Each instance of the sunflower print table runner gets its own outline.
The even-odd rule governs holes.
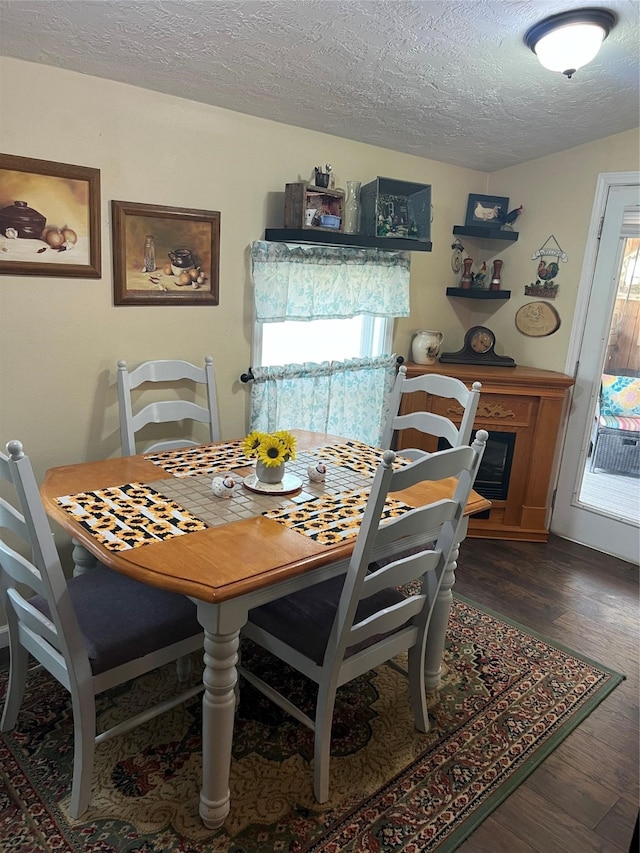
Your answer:
[[[56,498],[57,502],[106,548],[113,551],[121,551],[206,529],[207,525],[175,502],[165,497],[145,484],[133,483]]]

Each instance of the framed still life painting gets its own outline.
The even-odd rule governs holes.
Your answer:
[[[99,278],[101,273],[100,210],[100,170],[92,168],[0,153],[0,273],[10,275],[51,276],[89,278]]]
[[[214,211],[161,206],[113,200],[111,204],[113,237],[114,305],[217,305],[219,301],[220,212]]]

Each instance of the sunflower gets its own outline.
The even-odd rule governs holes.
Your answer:
[[[280,439],[275,435],[265,435],[261,441],[257,451],[258,460],[267,467],[276,467],[284,463],[287,457],[286,449]]]
[[[242,443],[242,451],[246,457],[256,457],[268,467],[274,467],[295,458],[296,439],[290,432],[283,430],[272,433],[264,433],[256,430],[246,436]]]
[[[289,461],[291,459],[295,459],[296,453],[295,454],[296,442],[295,438],[289,431],[276,431],[274,434],[279,440],[285,449],[285,461]]]
[[[265,434],[254,430],[245,437],[242,444],[242,450],[245,456],[250,458],[257,455],[257,452],[262,440],[265,436]]]

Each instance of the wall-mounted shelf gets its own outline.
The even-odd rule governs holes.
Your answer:
[[[347,234],[316,229],[282,229],[265,229],[265,240],[274,242],[295,243],[302,243],[364,248],[375,248],[390,251],[415,251],[432,252],[432,242],[403,238],[381,237],[358,234]]]
[[[504,230],[497,228],[487,228],[479,226],[453,226],[453,234],[475,238],[493,240],[497,240],[507,242],[514,242],[518,240],[519,232]]]
[[[489,290],[469,288],[451,287],[446,288],[446,295],[450,296],[473,299],[496,300],[510,299],[511,291],[507,290]]]

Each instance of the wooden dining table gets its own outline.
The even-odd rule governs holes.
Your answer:
[[[239,635],[252,608],[346,572],[357,534],[359,520],[382,451],[338,436],[294,430],[297,441],[297,457],[289,463],[283,489],[271,495],[255,483],[253,463],[241,453],[242,440],[50,468],[40,488],[47,513],[73,538],[75,573],[90,571],[97,561],[138,581],[188,596],[195,602],[204,634],[201,819],[208,828],[220,828],[230,810],[229,782],[235,710]],[[429,630],[425,671],[427,689],[434,692],[438,688],[456,564],[452,560],[445,573]],[[423,484],[392,495],[397,512],[453,495],[455,479]],[[230,498],[217,497],[212,490],[213,477],[229,475],[236,485],[229,484]],[[467,516],[487,509],[491,503],[473,491],[466,509]],[[314,482],[307,473],[321,461],[327,469],[324,481]],[[428,540],[433,533],[425,530],[419,541]],[[406,546],[418,543],[415,536]]]

